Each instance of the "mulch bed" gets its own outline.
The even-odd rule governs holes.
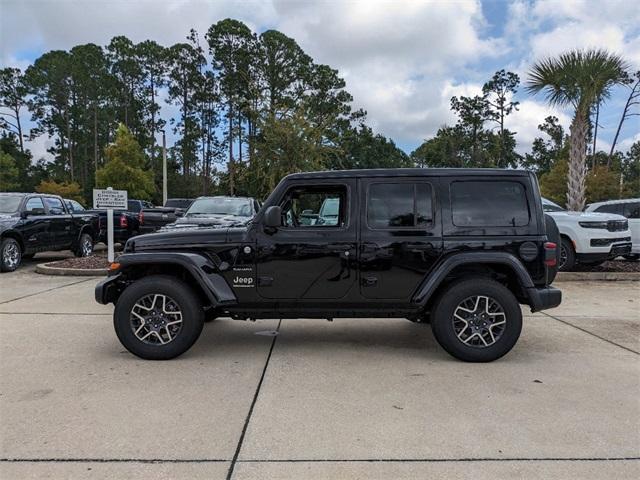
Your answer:
[[[97,255],[86,257],[72,257],[57,261],[45,264],[50,267],[61,268],[88,269],[107,269],[110,264],[107,260],[106,256]]]
[[[604,262],[603,264],[596,266],[581,265],[579,264],[574,267],[571,271],[578,272],[640,272],[640,262],[636,261],[618,260]]]

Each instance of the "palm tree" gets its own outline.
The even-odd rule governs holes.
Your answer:
[[[529,73],[526,88],[532,95],[543,91],[550,105],[560,107],[573,106],[574,114],[570,128],[570,145],[567,202],[567,209],[577,211],[583,210],[585,203],[585,181],[587,172],[586,157],[586,150],[590,111],[596,100],[604,101],[609,95],[612,86],[622,83],[626,77],[625,72],[627,65],[621,57],[603,50],[573,50],[552,58],[544,59],[534,64]]]

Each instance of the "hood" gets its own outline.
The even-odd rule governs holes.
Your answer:
[[[16,224],[20,218],[16,215],[0,214],[0,231],[2,231],[6,230],[10,228]]]
[[[555,218],[572,218],[576,220],[585,221],[598,221],[621,220],[627,220],[624,216],[615,214],[607,213],[585,212],[563,211],[557,212],[544,212]]]
[[[207,216],[201,215],[180,217],[174,222],[163,227],[162,231],[166,231],[179,229],[216,228],[242,226],[247,224],[250,220],[250,218],[241,216],[212,214]]]
[[[213,228],[205,229],[178,229],[170,231],[162,231],[134,237],[127,241],[125,248],[125,253],[136,252],[147,250],[172,250],[185,248],[220,245],[229,242],[228,235],[228,229],[223,227],[214,229]]]

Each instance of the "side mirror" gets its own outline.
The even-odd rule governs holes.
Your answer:
[[[264,224],[266,227],[275,228],[282,226],[282,212],[281,207],[277,206],[271,206],[266,209],[264,217]]]
[[[27,218],[29,216],[38,216],[45,215],[45,211],[44,208],[35,208],[33,209],[24,211],[22,215],[23,218]]]
[[[176,209],[175,214],[176,217],[183,217],[184,215],[184,211],[181,209]]]

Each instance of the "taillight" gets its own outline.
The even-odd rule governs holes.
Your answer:
[[[121,228],[127,228],[128,224],[127,218],[126,215],[122,214],[121,213],[119,223]]]
[[[138,220],[140,225],[144,224],[144,215],[142,211],[138,213]]]
[[[545,258],[544,263],[548,266],[554,267],[557,263],[556,253],[557,249],[557,244],[553,242],[545,242],[544,246],[545,252]]]

